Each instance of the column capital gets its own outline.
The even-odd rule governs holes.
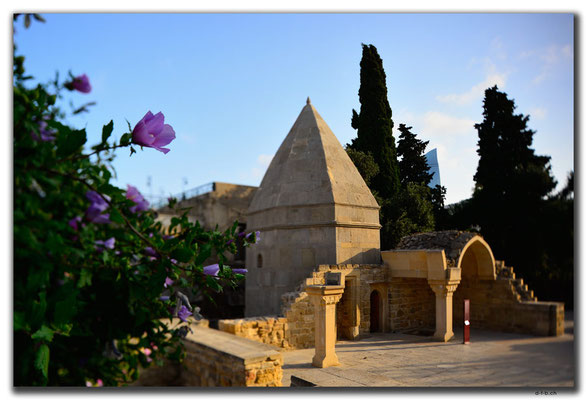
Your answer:
[[[428,280],[429,285],[436,295],[440,295],[445,296],[452,295],[457,288],[460,281],[452,280]]]
[[[306,288],[306,291],[310,297],[312,301],[318,304],[326,306],[327,305],[333,305],[337,303],[341,298],[344,291],[344,286],[336,285],[311,285]]]

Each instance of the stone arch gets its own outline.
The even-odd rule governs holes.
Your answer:
[[[495,259],[489,246],[481,236],[475,236],[465,244],[458,259],[456,267],[461,269],[461,278],[475,278],[483,280],[496,280]]]

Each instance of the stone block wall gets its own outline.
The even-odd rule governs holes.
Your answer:
[[[462,279],[453,297],[453,326],[455,330],[463,326],[463,299],[470,299],[470,315],[471,327],[505,332],[526,333],[542,336],[556,336],[564,334],[564,304],[555,302],[540,302],[535,300],[525,301],[516,288],[516,280],[512,278],[498,279],[494,281],[474,279]]]
[[[376,288],[380,291],[388,286],[386,282],[387,278],[386,270],[384,265],[375,264],[373,265],[360,265],[356,266],[359,270],[359,335],[371,332],[370,331],[370,314],[371,310],[370,297],[372,291]],[[386,293],[381,293],[382,297],[386,297]]]
[[[281,386],[283,357],[277,348],[263,344],[257,343],[232,335],[207,328],[195,327],[184,340],[186,355],[182,369],[183,382],[184,386]]]
[[[435,296],[426,279],[410,278],[391,278],[388,290],[389,314],[389,330],[393,332],[406,332],[424,330],[434,330],[435,326]]]
[[[289,344],[286,340],[287,324],[287,318],[276,316],[269,316],[265,317],[254,317],[239,319],[231,319],[219,320],[218,330],[259,342],[276,346],[283,348],[290,348]]]
[[[162,367],[154,366],[142,371],[139,379],[133,386],[185,386],[208,387],[227,387],[231,386],[244,387],[272,387],[281,386],[283,358],[278,348],[264,344],[258,343],[230,334],[205,327],[192,325],[193,332],[189,333],[183,341],[186,350],[184,362],[180,364],[169,362]]]
[[[262,317],[254,317],[239,319],[218,321],[220,330],[263,343],[279,346],[285,349],[301,349],[314,347],[315,340],[314,333],[315,328],[314,313],[314,306],[305,290],[308,285],[324,284],[326,272],[340,272],[343,283],[346,276],[356,270],[367,271],[361,277],[361,287],[365,285],[369,286],[369,282],[383,279],[383,267],[379,265],[368,265],[344,264],[342,265],[320,265],[292,292],[288,292],[282,295],[282,316]],[[361,321],[361,332],[369,332],[368,312],[369,308],[369,291],[359,288],[361,295],[360,314],[367,312],[367,321],[359,317]]]

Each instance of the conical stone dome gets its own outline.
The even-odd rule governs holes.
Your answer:
[[[248,249],[246,263],[247,269],[246,316],[278,314],[280,310],[280,298],[283,293],[294,290],[318,264],[380,263],[379,218],[379,206],[358,171],[333,133],[308,99],[296,121],[275,155],[248,209],[248,230],[261,232],[261,242]]]
[[[333,203],[372,207],[378,208],[378,204],[353,163],[331,130],[309,101],[301,112],[289,133],[275,155],[249,208],[249,214],[270,208],[286,206]]]

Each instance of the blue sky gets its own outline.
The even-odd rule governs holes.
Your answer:
[[[429,149],[437,148],[442,183],[447,189],[447,204],[470,197],[478,158],[476,153],[477,133],[472,125],[482,121],[483,90],[495,84],[517,102],[517,112],[530,115],[529,127],[537,132],[533,143],[537,154],[550,155],[553,173],[561,184],[573,166],[573,65],[574,61],[573,14],[72,14],[64,14],[44,14],[46,24],[34,23],[27,31],[19,24],[15,38],[19,53],[25,55],[27,71],[43,83],[53,78],[57,70],[64,78],[68,71],[88,75],[93,87],[92,93],[67,95],[62,106],[69,111],[69,99],[78,105],[88,101],[97,101],[90,113],[68,119],[74,126],[87,128],[90,145],[99,141],[102,126],[113,119],[117,138],[128,130],[126,120],[134,126],[147,111],[162,111],[178,135],[167,155],[146,148],[129,158],[126,150],[120,152],[115,162],[120,187],[130,183],[146,194],[164,197],[214,180],[258,186],[269,163],[309,96],[316,108],[344,146],[357,134],[350,126],[351,111],[360,107],[358,98],[361,43],[376,45],[387,73],[388,96],[396,128],[404,122],[423,140],[430,140]]]

